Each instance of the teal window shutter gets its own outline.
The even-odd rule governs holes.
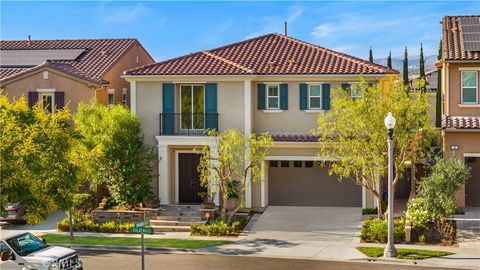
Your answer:
[[[300,84],[300,110],[307,110],[308,104],[308,85],[306,84]]]
[[[259,83],[257,86],[257,109],[260,110],[264,110],[265,108],[266,101],[265,100],[266,96],[265,87],[266,89],[265,84],[263,84]]]
[[[218,126],[217,105],[217,84],[215,83],[206,83],[205,86],[205,128],[207,129],[211,129],[218,130]]]
[[[280,84],[280,109],[283,110],[288,110],[288,84]]]
[[[342,89],[347,91],[350,90],[350,84],[348,83],[342,83],[341,87]]]
[[[174,83],[163,83],[162,88],[162,117],[161,121],[162,125],[162,130],[164,135],[173,135],[175,130],[174,107],[175,100],[174,91]]]
[[[330,101],[330,84],[322,84],[322,109],[324,110],[328,110],[331,108]]]

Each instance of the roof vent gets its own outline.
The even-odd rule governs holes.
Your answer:
[[[31,46],[31,35],[28,35],[28,46]]]
[[[276,65],[275,61],[268,61],[267,64],[270,68],[275,67],[273,66],[277,66]]]
[[[291,58],[288,62],[288,66],[291,67],[297,64],[296,60],[292,59]]]

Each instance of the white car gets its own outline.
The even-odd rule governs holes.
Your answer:
[[[1,258],[0,265],[0,269],[5,270],[21,270],[26,269],[49,270],[83,270],[82,263],[77,252],[75,250],[67,248],[47,245],[46,243],[30,233],[21,233],[16,235],[1,239],[0,244],[0,254]]]

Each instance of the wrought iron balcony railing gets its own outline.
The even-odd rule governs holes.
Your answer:
[[[205,135],[205,131],[211,129],[218,130],[218,113],[161,113],[159,118],[160,124],[160,135]]]

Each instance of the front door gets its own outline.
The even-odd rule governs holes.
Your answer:
[[[200,192],[206,191],[206,188],[202,187],[200,183],[200,175],[197,169],[200,162],[200,155],[193,153],[178,153],[179,171],[178,173],[179,177],[179,202],[186,203],[190,203],[201,202],[201,198],[197,195]]]

